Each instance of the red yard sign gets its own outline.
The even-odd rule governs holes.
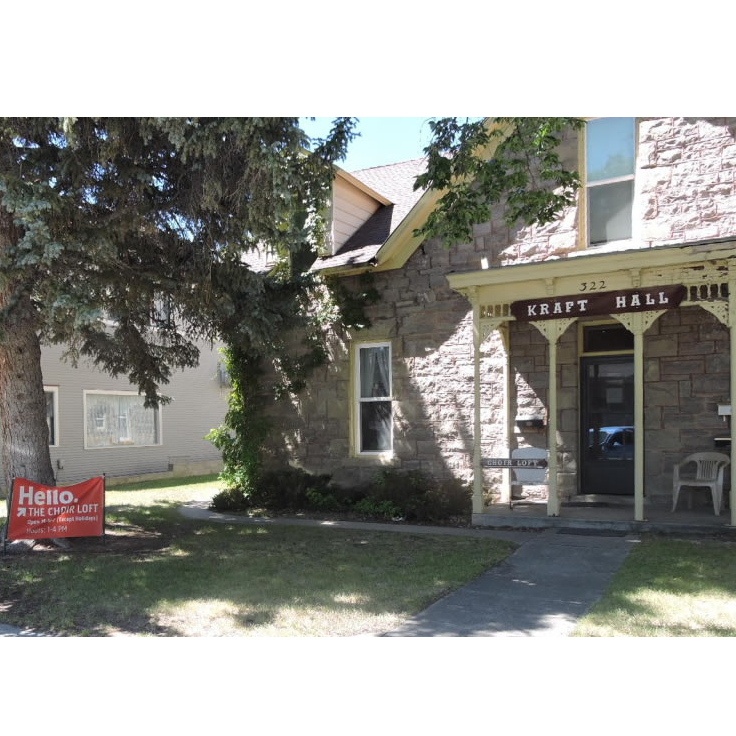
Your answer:
[[[60,487],[43,485],[23,478],[14,478],[8,521],[7,540],[94,536],[102,536],[104,532],[104,503],[105,485],[103,477],[97,477],[72,486]]]

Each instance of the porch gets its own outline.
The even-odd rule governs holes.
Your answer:
[[[730,516],[727,508],[718,517],[714,514],[709,494],[699,494],[694,497],[692,509],[688,508],[687,502],[683,498],[682,507],[672,513],[671,504],[659,499],[644,503],[644,521],[633,520],[634,502],[633,498],[613,498],[609,496],[579,496],[570,501],[561,503],[558,516],[549,516],[546,502],[515,502],[513,508],[506,504],[496,504],[488,507],[484,513],[473,514],[473,523],[480,526],[507,527],[519,529],[552,528],[578,530],[620,532],[705,535],[725,533],[736,534],[736,528],[730,525]]]
[[[736,421],[729,426],[715,425],[717,405],[736,405],[736,350],[731,349],[736,331],[736,241],[723,241],[605,253],[584,252],[564,258],[450,275],[450,286],[465,294],[473,306],[474,382],[473,522],[493,526],[579,526],[605,523],[619,529],[678,531],[678,527],[736,528]],[[694,452],[713,451],[715,439],[731,440],[730,509],[719,517],[710,509],[671,512],[668,503],[651,503],[656,494],[667,492],[673,466]],[[511,490],[508,475],[493,490],[494,503],[487,507],[489,459],[509,457],[513,450],[530,446],[548,450],[547,504],[507,508]],[[535,368],[547,371],[537,393],[544,411],[530,417],[547,441],[518,431],[527,418],[511,412],[512,402],[518,402],[514,345],[525,325],[547,345],[534,361]],[[631,439],[617,443],[618,463],[632,468],[631,488],[623,489],[619,478],[612,479],[618,493],[630,493],[627,503],[572,505],[564,503],[584,486],[602,488],[614,452],[602,453],[605,434],[614,434],[625,432]],[[562,344],[575,322],[583,333],[602,317],[630,334],[631,345],[587,349],[583,338],[577,341],[577,358],[572,362],[567,354],[571,346]],[[616,371],[614,381],[587,391],[581,376],[589,366],[597,379],[603,362]],[[709,342],[693,332],[696,328],[678,321],[684,313],[693,325],[692,314],[706,315],[711,324],[703,327],[719,334]],[[492,382],[487,367],[481,373],[481,363],[490,348],[501,366]],[[498,430],[490,441],[482,434],[491,415]],[[488,411],[488,400],[502,395],[502,410]],[[593,461],[605,459],[600,465],[601,477],[592,475]],[[656,372],[645,374],[645,358]],[[715,353],[705,368],[705,353]],[[615,408],[627,416],[613,418]],[[660,317],[667,322],[659,335]],[[601,413],[602,395],[608,407]]]

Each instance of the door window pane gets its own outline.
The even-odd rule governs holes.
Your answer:
[[[615,494],[632,495],[634,483],[634,369],[632,356],[602,357],[581,358],[581,396],[582,402],[581,431],[581,492],[587,494]]]

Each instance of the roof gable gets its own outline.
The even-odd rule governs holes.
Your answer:
[[[365,185],[369,190],[377,193],[388,204],[384,204],[355,232],[334,256],[318,258],[311,270],[319,271],[352,268],[369,264],[379,250],[405,219],[416,203],[422,196],[423,190],[414,191],[414,180],[426,167],[426,159],[423,158],[351,172],[350,176]]]

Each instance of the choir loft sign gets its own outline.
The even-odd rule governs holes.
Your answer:
[[[686,295],[686,287],[682,285],[660,286],[626,290],[581,294],[540,299],[516,301],[510,305],[511,314],[519,321],[531,321],[624,313],[657,310],[664,310],[678,307]]]

